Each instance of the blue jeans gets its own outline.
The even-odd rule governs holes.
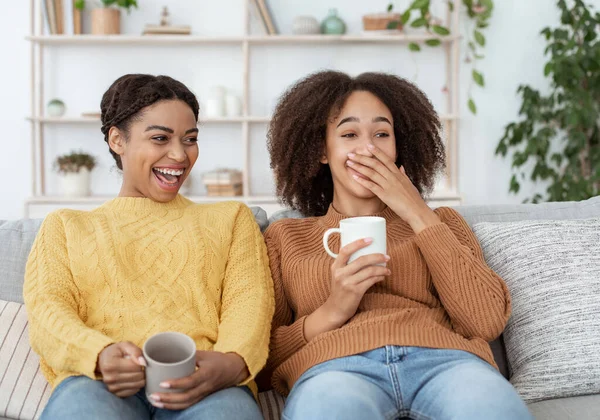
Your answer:
[[[54,391],[41,416],[41,420],[80,419],[91,420],[133,420],[144,419],[167,420],[189,420],[193,419],[222,420],[236,419],[253,420],[262,420],[263,416],[250,390],[246,387],[227,388],[212,394],[185,410],[177,411],[156,408],[149,403],[143,389],[135,395],[127,398],[120,398],[109,392],[103,382],[94,380],[83,376],[66,378]]]
[[[479,419],[493,420],[497,419],[508,420],[533,419],[526,406],[510,383],[493,367],[476,356],[464,351],[409,347],[388,346],[357,355],[336,359],[317,365],[305,372],[294,385],[286,402],[283,418],[288,420],[325,419],[364,420],[410,418],[415,420],[430,419],[435,420],[458,419],[462,420]]]

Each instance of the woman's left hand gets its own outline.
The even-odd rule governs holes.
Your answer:
[[[196,358],[196,364],[198,368],[193,374],[188,377],[166,381],[161,386],[165,388],[182,390],[182,392],[172,393],[156,393],[151,395],[150,401],[155,407],[173,410],[183,410],[193,405],[214,392],[230,387],[236,386],[245,380],[248,376],[246,364],[240,356],[234,353],[224,353],[213,351],[197,351]]]
[[[347,165],[364,176],[367,180],[357,176],[353,176],[357,182],[374,193],[378,197],[400,217],[408,223],[417,234],[429,226],[441,223],[439,218],[425,202],[406,174],[403,167],[397,168],[394,161],[386,154],[374,145],[369,144],[369,151],[373,156],[349,153]]]

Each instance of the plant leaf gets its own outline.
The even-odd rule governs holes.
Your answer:
[[[398,29],[400,22],[396,20],[394,20],[387,23],[387,29],[391,29],[390,30],[394,29]]]
[[[75,4],[74,2],[74,7],[79,10],[83,10],[85,7],[85,0],[76,0]]]
[[[484,77],[481,73],[474,69],[472,72],[473,79],[479,86],[484,87],[485,84]]]
[[[554,66],[552,62],[549,62],[545,65],[544,70],[544,76],[546,77],[554,70]]]
[[[452,1],[448,1],[448,7],[450,12],[453,12],[454,10],[454,2]]]
[[[411,14],[411,9],[408,9],[402,14],[401,21],[403,25],[407,25],[405,24],[410,20]]]
[[[434,25],[432,29],[436,33],[443,36],[446,36],[450,34],[450,31],[445,27],[438,25]]]
[[[391,13],[394,7],[393,3],[389,3],[387,9],[388,14],[390,11]]]
[[[441,45],[441,40],[437,39],[430,39],[425,41],[426,45],[433,47],[435,47]]]
[[[411,23],[411,26],[416,28],[425,26],[427,24],[427,20],[423,18],[418,18]]]
[[[413,42],[412,42],[408,44],[408,46],[410,51],[417,52],[421,50],[420,46],[417,44]]]
[[[468,103],[469,110],[475,115],[477,114],[477,110],[476,105],[472,98],[469,98]]]
[[[412,9],[421,9],[425,7],[429,7],[430,0],[414,0],[410,7]]]
[[[484,47],[486,42],[485,36],[479,31],[477,30],[474,31],[474,36],[475,40],[480,46]]]

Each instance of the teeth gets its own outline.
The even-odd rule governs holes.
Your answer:
[[[171,169],[153,168],[157,171],[162,173],[167,174],[174,176],[179,176],[183,174],[185,170],[181,169],[175,170],[176,169]]]

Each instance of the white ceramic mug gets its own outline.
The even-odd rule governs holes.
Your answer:
[[[364,217],[355,217],[342,220],[339,228],[331,228],[326,231],[323,238],[323,244],[326,251],[332,257],[336,259],[338,255],[331,251],[328,245],[328,241],[331,234],[338,233],[341,235],[341,248],[359,239],[372,238],[374,242],[352,254],[348,262],[349,263],[362,256],[377,253],[386,254],[386,221],[383,217],[366,216]]]
[[[148,398],[154,393],[182,392],[182,390],[160,388],[160,384],[164,381],[186,377],[194,373],[196,364],[196,344],[192,338],[184,334],[176,332],[162,332],[154,335],[147,340],[143,346],[143,352],[147,365],[145,369],[146,381],[145,391]]]

